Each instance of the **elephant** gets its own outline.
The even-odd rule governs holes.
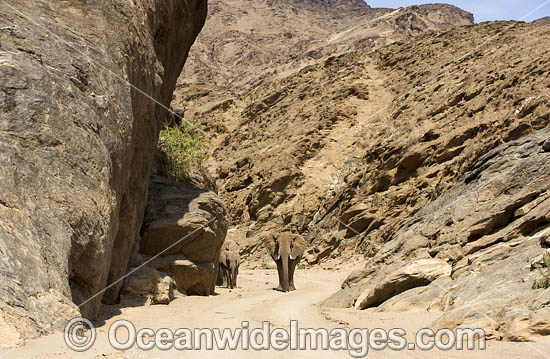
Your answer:
[[[223,285],[224,279],[226,280],[228,288],[232,289],[237,286],[237,280],[238,272],[240,261],[240,253],[239,255],[240,248],[237,243],[231,240],[227,240],[224,244],[221,251],[219,260],[219,264],[218,279],[217,281],[218,285]]]
[[[306,240],[300,235],[288,232],[268,232],[263,234],[264,243],[270,254],[277,266],[279,281],[279,287],[276,289],[283,292],[293,291],[296,289],[294,283],[294,273],[297,265],[301,259],[306,248]]]

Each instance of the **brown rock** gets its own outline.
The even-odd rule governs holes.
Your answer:
[[[443,261],[432,259],[421,259],[398,269],[384,277],[383,280],[374,282],[373,285],[365,289],[357,299],[354,305],[355,309],[363,309],[381,304],[391,297],[406,291],[412,288],[424,286],[430,283],[440,277],[449,277],[452,269],[450,265]]]
[[[198,265],[188,260],[176,260],[170,264],[171,274],[172,272],[177,286],[177,288],[190,295],[210,295],[211,293],[210,289],[214,278],[214,267],[212,263],[200,264]]]
[[[153,261],[155,266],[165,268],[167,264],[175,278],[178,288],[185,290],[189,294],[209,295],[213,293],[218,266],[218,259],[227,231],[228,224],[224,205],[213,192],[188,184],[178,183],[160,176],[152,176],[149,191],[149,197],[142,230],[143,235],[140,244],[140,252],[145,255],[158,257]],[[190,289],[199,283],[198,288]],[[175,260],[178,258],[185,258],[185,260]]]
[[[550,17],[545,17],[538,19],[534,21],[533,20],[533,24],[540,25],[550,25]]]
[[[121,284],[117,283],[103,295],[102,289],[119,279],[126,272],[131,250],[138,235],[145,203],[150,169],[160,124],[167,114],[162,107],[128,86],[124,79],[165,106],[169,105],[175,85],[190,47],[203,24],[206,13],[206,1],[152,0],[120,1],[43,1],[20,0],[0,3],[0,59],[0,162],[4,165],[0,174],[0,247],[3,259],[0,265],[0,305],[5,323],[17,329],[24,339],[63,328],[65,320],[81,315],[92,319],[97,315],[102,299],[112,304],[118,296]]]
[[[222,89],[208,90],[198,85],[187,93],[181,87],[176,96],[176,104],[193,103],[186,113],[218,134],[209,170],[220,175],[216,185],[234,226],[245,233],[241,241],[243,260],[260,268],[264,262],[258,233],[293,226],[312,244],[306,256],[308,263],[328,262],[345,265],[347,256],[372,257],[389,236],[424,206],[448,190],[482,154],[487,153],[499,143],[517,140],[545,126],[549,113],[545,75],[550,64],[542,64],[543,77],[534,90],[530,89],[532,71],[527,64],[533,58],[545,58],[546,28],[523,24],[509,30],[510,42],[497,37],[495,51],[475,59],[468,58],[459,66],[452,65],[457,53],[468,53],[473,43],[507,27],[509,23],[487,23],[393,44],[371,53],[358,52],[330,58],[307,67],[279,81],[273,81],[237,98],[230,107],[206,113],[198,108],[228,96]],[[463,255],[461,246],[455,244],[430,248],[430,255],[460,260]],[[542,195],[517,209],[520,217],[542,202]],[[371,95],[360,99],[350,87],[366,90]],[[500,74],[487,75],[499,63]],[[485,244],[481,241],[466,249],[473,250]],[[413,88],[415,94],[401,97],[404,92]],[[447,214],[445,227],[455,220]],[[519,44],[530,51],[518,52]],[[436,77],[442,68],[449,70]]]
[[[435,200],[427,204],[391,235],[383,246],[361,271],[350,276],[343,285],[343,290],[326,302],[347,304],[345,296],[356,296],[356,308],[360,309],[386,301],[377,308],[382,311],[417,310],[442,311],[442,316],[432,323],[433,328],[478,327],[485,328],[490,338],[519,341],[531,340],[546,333],[546,327],[548,299],[541,300],[544,290],[531,290],[532,282],[540,275],[530,269],[530,263],[541,255],[540,238],[546,238],[548,218],[546,189],[549,184],[550,165],[546,163],[548,154],[539,151],[540,137],[547,136],[548,130],[498,147],[482,156],[469,168],[460,181]],[[411,287],[417,287],[399,295],[398,274],[404,270],[403,263],[419,258],[425,258],[427,254],[452,265],[452,280],[417,283],[411,280]],[[418,240],[414,245],[409,240],[413,233],[423,234],[427,241]],[[503,195],[502,188],[515,188]],[[448,220],[447,215],[452,215],[452,221]],[[418,271],[428,274],[429,270]]]
[[[120,298],[120,304],[127,306],[135,306],[157,304],[169,304],[174,297],[174,282],[171,277],[154,269],[147,266],[130,269],[131,274],[125,279],[125,283]]]
[[[289,73],[332,56],[355,50],[372,50],[393,42],[433,31],[446,30],[454,27],[473,24],[473,18],[471,14],[449,5],[426,5],[409,7],[396,10],[371,8],[362,0],[280,1],[256,0],[253,4],[245,0],[236,1],[218,0],[210,3],[207,27],[203,30],[191,52],[188,65],[181,78],[181,82],[207,84],[245,92],[260,85],[285,76]],[[215,109],[227,100],[217,98],[212,106],[205,106],[201,111]],[[201,92],[196,95],[210,96]]]

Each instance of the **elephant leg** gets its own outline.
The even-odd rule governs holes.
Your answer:
[[[226,284],[226,287],[229,288],[230,288],[231,283],[230,270],[228,267],[225,267]]]
[[[229,266],[227,270],[228,276],[228,287],[229,289],[233,289],[233,284],[232,271],[230,267]]]
[[[237,286],[237,278],[239,270],[238,267],[237,267],[234,280],[235,286]]]
[[[299,260],[300,259],[292,259],[290,260],[289,261],[289,290],[292,291],[296,290],[295,286],[294,285],[293,279],[296,266]]]
[[[278,272],[279,284],[278,288],[276,288],[276,290],[281,291],[283,290],[283,285],[282,287],[283,279],[283,275],[282,260],[280,259],[276,261],[276,263]]]
[[[221,286],[223,285],[224,277],[224,273],[223,269],[219,264],[218,268],[216,284],[217,286]]]

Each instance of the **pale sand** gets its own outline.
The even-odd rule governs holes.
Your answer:
[[[154,329],[165,328],[239,328],[243,320],[250,320],[250,327],[260,327],[263,320],[271,321],[272,327],[289,328],[290,319],[298,320],[300,328],[380,328],[387,329],[401,327],[407,331],[407,339],[411,342],[417,329],[428,326],[438,313],[375,313],[368,311],[356,311],[352,309],[320,309],[317,304],[338,289],[348,272],[321,270],[298,270],[296,276],[296,291],[287,294],[272,290],[277,280],[275,271],[243,270],[240,275],[238,289],[217,288],[219,295],[208,297],[182,297],[165,306],[126,308],[109,307],[104,310],[107,320],[97,323],[97,340],[93,348],[84,353],[75,353],[64,345],[62,332],[28,342],[24,347],[12,351],[0,350],[0,358],[111,358],[258,358],[278,358],[291,356],[295,358],[349,358],[348,352],[308,351],[278,352],[274,350],[259,352],[253,350],[220,352],[214,351],[181,352],[174,350],[163,352],[156,350],[145,352],[135,348],[125,352],[118,352],[108,344],[107,335],[110,324],[119,319],[131,320],[137,328],[149,327]],[[370,349],[366,358],[540,358],[550,358],[550,342],[525,343],[489,342],[485,351],[414,351],[407,350],[400,352],[388,350],[377,352]]]

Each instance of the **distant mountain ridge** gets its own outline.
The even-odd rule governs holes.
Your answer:
[[[430,32],[450,29],[474,23],[472,14],[450,5],[443,4],[414,6],[395,10],[372,8],[362,0],[257,0],[252,2],[243,0],[212,0],[209,4],[209,14],[205,27],[192,49],[188,62],[180,79],[180,84],[205,84],[243,93],[272,80],[285,77],[306,66],[332,56],[355,50],[373,50],[391,43]]]
[[[540,25],[549,25],[550,23],[550,17],[545,17],[538,19],[532,22],[535,24]]]

